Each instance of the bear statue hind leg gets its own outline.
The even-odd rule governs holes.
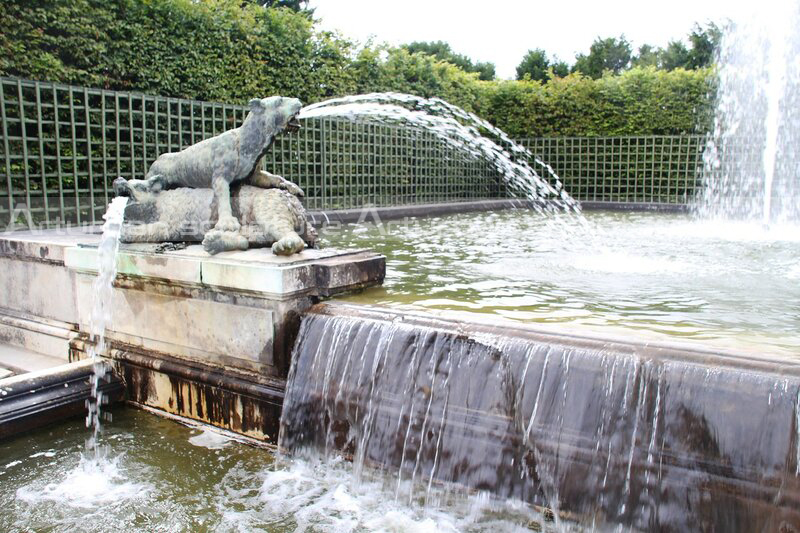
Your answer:
[[[303,197],[304,193],[302,189],[294,183],[280,176],[261,170],[257,170],[248,178],[247,183],[254,186],[266,189],[275,188],[285,190],[291,194],[298,197]]]

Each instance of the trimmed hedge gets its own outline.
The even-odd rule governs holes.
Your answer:
[[[6,0],[0,3],[0,18],[4,23],[0,39],[0,74],[34,79],[202,100],[242,103],[255,96],[281,94],[295,96],[308,103],[335,96],[378,91],[399,91],[430,97],[435,95],[483,116],[514,136],[595,136],[696,133],[708,129],[713,75],[710,70],[664,72],[649,68],[637,68],[619,75],[594,80],[575,74],[543,83],[532,81],[479,81],[477,75],[423,53],[409,53],[407,49],[369,46],[361,47],[335,34],[318,31],[308,14],[283,8],[265,8],[235,0]]]
[[[0,17],[4,22],[0,43],[0,72],[9,75],[120,90],[135,90],[147,93],[212,101],[242,102],[256,95],[276,93],[294,94],[306,101],[316,100],[351,89],[336,72],[349,66],[348,43],[338,43],[334,36],[313,33],[313,23],[307,16],[287,9],[264,9],[254,4],[240,6],[240,2],[228,0],[52,0],[10,0],[0,3]]]
[[[658,135],[702,133],[709,129],[712,109],[710,104],[714,78],[712,69],[663,71],[648,67],[632,69],[619,75],[608,75],[596,80],[575,73],[563,78],[555,78],[545,83],[533,81],[518,81],[496,82],[486,88],[484,115],[489,116],[494,123],[511,135],[520,137]]]

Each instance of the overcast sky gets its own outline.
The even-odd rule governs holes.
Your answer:
[[[633,43],[635,49],[645,43],[663,47],[669,40],[685,38],[695,22],[720,21],[726,18],[740,20],[755,3],[738,0],[673,0],[669,1],[623,0],[565,1],[477,0],[405,0],[394,2],[375,0],[310,0],[323,29],[338,30],[347,37],[363,42],[372,36],[377,41],[396,45],[413,41],[444,40],[456,51],[475,60],[494,62],[500,78],[514,78],[516,67],[528,49],[541,48],[572,64],[577,53],[587,52],[594,38],[624,35]],[[765,6],[764,0],[756,5]]]

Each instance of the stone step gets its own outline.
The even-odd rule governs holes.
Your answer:
[[[0,379],[12,374],[18,374],[42,370],[65,364],[65,358],[59,358],[39,353],[16,346],[5,344],[0,344]]]

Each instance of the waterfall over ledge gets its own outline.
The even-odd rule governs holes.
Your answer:
[[[359,306],[318,305],[303,318],[289,376],[281,424],[280,447],[291,451],[312,450],[326,455],[340,453],[354,458],[356,479],[366,466],[398,472],[398,498],[423,497],[434,482],[486,492],[500,498],[511,498],[554,511],[555,515],[596,527],[623,524],[637,528],[681,531],[713,525],[720,530],[779,530],[782,525],[800,523],[800,366],[796,361],[765,361],[756,357],[541,332],[516,325],[483,325]]]

